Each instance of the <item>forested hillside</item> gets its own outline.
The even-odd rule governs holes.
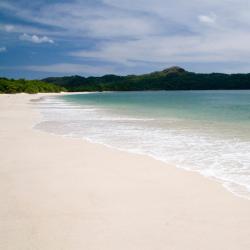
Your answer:
[[[64,87],[69,91],[129,91],[152,90],[218,90],[223,89],[227,90],[234,89],[250,89],[250,74],[225,74],[219,73],[203,74],[190,72],[178,67],[174,67],[158,72],[154,72],[149,74],[139,75],[120,76],[114,75],[107,75],[100,77],[83,77],[79,76],[59,77],[52,77],[43,79],[44,82],[53,83]]]

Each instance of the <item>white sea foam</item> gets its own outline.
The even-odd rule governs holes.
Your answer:
[[[149,155],[159,160],[176,165],[178,167],[193,171],[197,171],[203,175],[220,181],[227,189],[240,196],[250,199],[250,142],[240,140],[236,138],[221,137],[201,131],[195,131],[185,127],[173,126],[174,119],[157,120],[149,118],[144,119],[111,113],[108,109],[97,108],[90,105],[76,105],[51,97],[42,100],[34,105],[38,105],[44,117],[44,121],[36,125],[36,129],[41,129],[51,133],[73,137],[84,138],[96,143],[100,143],[123,150],[136,153]]]

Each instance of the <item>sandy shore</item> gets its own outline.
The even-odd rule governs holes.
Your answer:
[[[250,201],[239,198],[224,189],[220,184],[190,172],[186,172],[144,156],[139,156],[110,149],[103,146],[89,143],[82,140],[64,138],[33,130],[32,126],[39,120],[39,112],[33,109],[29,101],[43,95],[0,95],[0,249],[9,250],[133,250],[250,250]]]

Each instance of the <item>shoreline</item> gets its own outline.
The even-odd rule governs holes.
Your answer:
[[[49,95],[45,94],[30,95],[21,94],[17,95],[0,95],[0,117],[1,121],[0,130],[1,149],[0,147],[1,169],[0,192],[3,201],[0,206],[1,226],[0,246],[4,249],[122,249],[221,249],[250,249],[250,201],[235,196],[223,188],[220,183],[215,182],[196,173],[173,167],[147,156],[132,154],[80,139],[70,139],[40,131],[30,128],[39,118],[39,113],[28,104],[31,99]]]
[[[40,129],[36,129],[35,126],[41,122],[39,122],[33,126],[32,125],[32,129],[36,130],[36,131],[48,134],[52,136],[57,136],[68,139],[77,140],[82,140],[85,142],[96,145],[99,145],[112,150],[122,152],[127,154],[131,154],[149,158],[153,160],[164,164],[172,168],[174,168],[178,169],[182,171],[189,172],[196,174],[197,174],[203,178],[207,179],[210,181],[217,183],[227,191],[238,198],[250,201],[250,198],[247,197],[243,195],[241,195],[232,190],[228,187],[225,184],[222,180],[214,176],[202,175],[199,171],[191,169],[192,168],[186,168],[176,165],[171,164],[155,157],[151,155],[144,153],[134,152],[116,147],[111,145],[100,142],[96,142],[86,137],[80,138],[75,138],[70,136],[64,135],[59,135],[55,133],[51,132],[47,132]],[[239,186],[241,186],[243,190],[247,189],[243,186],[237,183],[232,183]]]
[[[191,165],[187,166],[183,165],[179,165],[169,162],[168,161],[156,156],[152,154],[126,149],[103,142],[91,139],[85,135],[82,137],[72,137],[71,135],[63,134],[58,134],[53,132],[49,132],[45,130],[42,128],[35,128],[36,125],[39,125],[40,122],[34,125],[34,129],[36,129],[40,131],[46,132],[52,135],[58,136],[62,136],[66,138],[77,138],[82,139],[88,142],[105,146],[106,147],[123,152],[149,157],[154,160],[162,162],[165,164],[171,165],[171,166],[185,171],[189,171],[198,174],[203,177],[221,184],[221,186],[234,195],[241,198],[246,199],[250,201],[250,198],[249,194],[247,187],[242,184],[241,183],[234,180],[230,180],[224,179],[219,177],[214,174],[209,174],[211,175],[204,174],[202,170],[192,169]],[[92,94],[89,92],[75,92],[71,93],[65,92],[66,93],[62,93],[62,95],[66,95],[71,94],[69,95],[82,94]],[[105,93],[111,93],[114,91],[105,91]],[[93,94],[97,93],[101,93],[99,92],[92,92]],[[66,102],[62,102],[68,105],[70,105]],[[231,188],[235,186],[238,188],[233,188]],[[58,97],[58,94],[54,95]],[[43,98],[39,98],[38,101],[41,99]],[[59,96],[61,95],[60,93]]]

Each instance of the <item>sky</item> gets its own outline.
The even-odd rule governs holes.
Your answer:
[[[34,1],[26,0],[0,0],[0,76],[19,78],[37,79],[49,76],[77,75],[88,76],[98,76],[106,74],[117,74],[121,75],[146,73],[167,68],[171,66],[179,66],[193,72],[221,72],[225,73],[250,72],[250,0],[70,0],[38,0]]]

